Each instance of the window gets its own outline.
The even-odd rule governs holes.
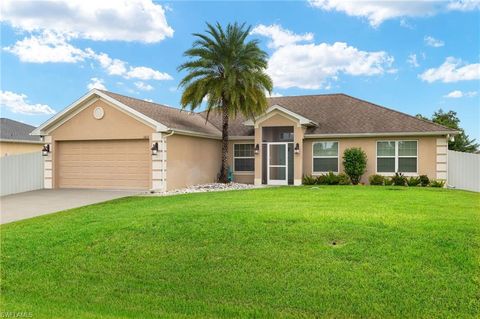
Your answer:
[[[234,172],[254,172],[254,144],[234,144]]]
[[[379,141],[377,144],[377,173],[393,173],[397,172],[408,173],[417,173],[417,141]]]
[[[317,142],[313,144],[313,172],[316,173],[334,172],[338,172],[338,142],[332,142]]]

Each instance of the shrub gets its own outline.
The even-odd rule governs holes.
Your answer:
[[[407,181],[407,179],[402,173],[398,173],[398,171],[392,178],[393,185],[398,186],[405,186]]]
[[[338,185],[339,181],[339,179],[337,175],[332,172],[329,172],[329,173],[325,175],[325,183],[328,185]]]
[[[326,178],[326,176],[322,174],[323,175],[318,175],[315,180],[315,183],[318,185],[327,185]]]
[[[343,163],[345,172],[350,178],[352,184],[357,185],[359,182],[362,176],[365,172],[367,161],[367,157],[365,152],[360,148],[349,148],[344,151],[343,159]]]
[[[407,185],[410,186],[414,187],[420,184],[420,182],[421,182],[419,177],[411,177],[407,179]]]
[[[389,178],[388,177],[384,178],[384,185],[387,186],[391,186],[393,183],[393,178]]]
[[[384,176],[376,174],[375,175],[371,175],[369,178],[369,181],[370,185],[384,185],[384,180],[385,180]]]
[[[316,184],[316,178],[310,175],[303,175],[302,180],[302,184],[305,185],[312,185]]]
[[[345,173],[341,173],[339,174],[338,175],[339,183],[337,184],[342,185],[349,185],[351,184],[350,179]]]
[[[427,175],[420,175],[419,177],[420,181],[420,185],[423,187],[425,187],[429,185],[430,183],[430,181]]]
[[[437,179],[432,179],[430,182],[430,187],[441,188],[443,188],[445,184],[445,180]]]

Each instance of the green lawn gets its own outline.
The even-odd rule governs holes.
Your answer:
[[[480,316],[480,194],[439,189],[350,186],[329,186],[325,187],[289,187],[230,192],[194,194],[168,197],[131,197],[1,226],[1,312],[32,312],[33,317],[79,318],[210,318],[214,317],[297,318],[327,317],[342,318],[414,318],[471,318]]]

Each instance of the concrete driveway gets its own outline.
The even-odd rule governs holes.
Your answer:
[[[27,192],[0,197],[0,224],[2,224],[52,213],[64,210],[83,206],[106,201],[118,198],[139,194],[141,192],[135,191],[101,190],[75,189],[57,189],[53,190],[40,190]]]

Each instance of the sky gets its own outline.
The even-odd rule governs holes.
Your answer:
[[[429,117],[440,108],[457,112],[462,125],[470,136],[480,140],[480,0],[424,1],[358,1],[324,0],[300,1],[207,1],[95,0],[44,1],[2,0],[0,4],[1,46],[1,77],[0,108],[1,116],[37,126],[72,103],[94,87],[168,105],[178,107],[181,94],[178,84],[185,74],[177,71],[177,66],[186,61],[182,53],[190,47],[195,38],[192,34],[204,32],[206,22],[223,24],[243,22],[252,27],[249,39],[257,39],[269,56],[267,71],[274,83],[273,96],[344,93],[412,115],[420,113]]]

